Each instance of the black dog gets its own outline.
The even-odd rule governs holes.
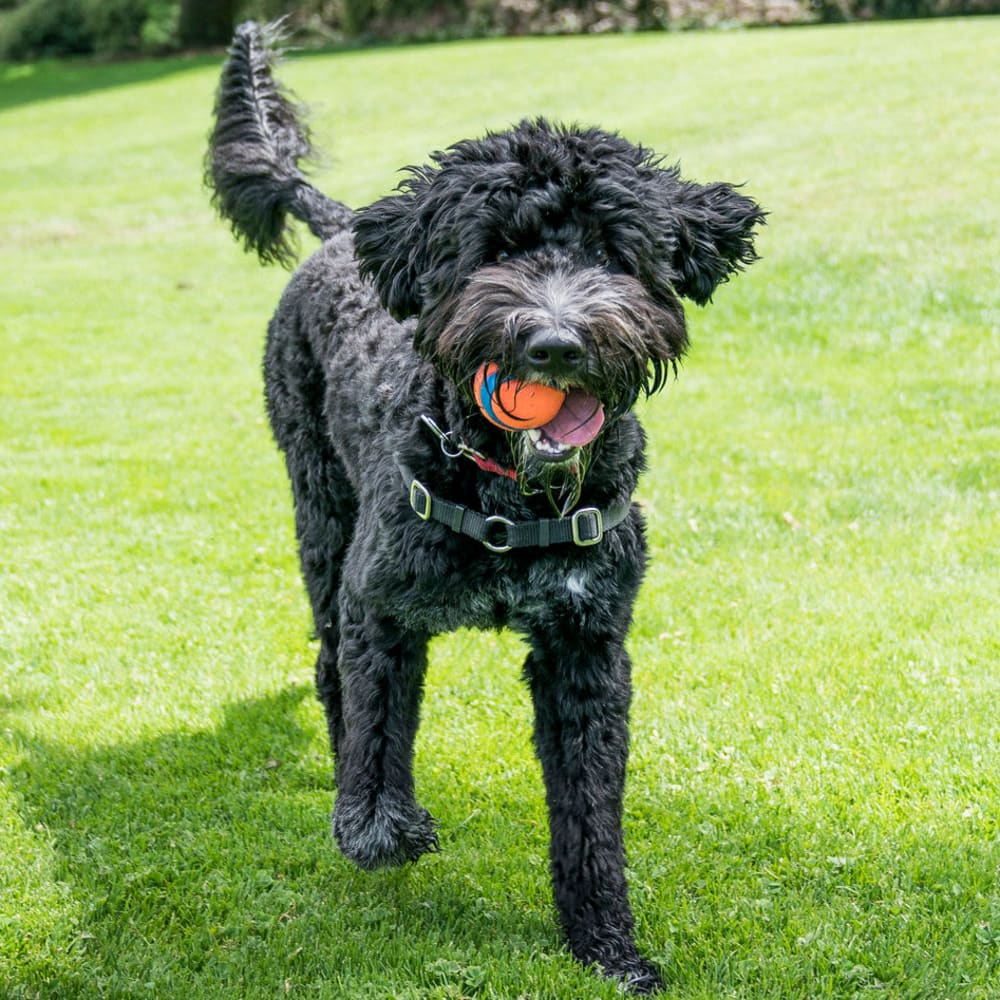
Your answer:
[[[296,109],[271,76],[274,32],[249,23],[238,29],[222,76],[207,168],[216,206],[262,260],[290,260],[286,215],[303,220],[324,245],[292,278],[270,325],[264,367],[269,415],[291,477],[301,562],[320,642],[316,674],[337,766],[333,831],[344,854],[364,869],[403,864],[437,848],[434,819],[415,801],[412,762],[430,636],[463,625],[513,628],[531,644],[524,670],[536,711],[535,741],[547,792],[555,900],[574,955],[641,994],[660,986],[659,974],[636,950],[625,879],[621,816],[628,743],[630,661],[623,645],[646,561],[643,518],[631,498],[644,463],[644,434],[631,410],[637,398],[662,386],[687,345],[682,296],[704,305],[718,284],[755,259],[753,229],[764,220],[758,205],[726,184],[697,185],[618,135],[533,121],[433,154],[434,165],[414,168],[398,193],[357,212],[323,196],[297,168],[311,146]],[[566,394],[562,409],[538,427],[507,431],[486,419],[473,380],[491,362],[514,393],[514,405],[492,412],[500,424],[516,426],[517,393],[527,387]]]

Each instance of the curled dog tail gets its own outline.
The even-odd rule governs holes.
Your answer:
[[[350,226],[353,214],[349,208],[321,193],[307,181],[298,164],[314,155],[309,133],[292,98],[275,79],[272,72],[281,39],[280,22],[265,27],[250,21],[237,27],[219,83],[214,112],[215,122],[206,156],[205,179],[219,214],[231,223],[235,236],[242,238],[246,250],[256,252],[262,262],[289,265],[295,256],[287,215],[303,220],[316,237],[324,240]]]

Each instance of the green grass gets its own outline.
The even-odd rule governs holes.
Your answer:
[[[968,20],[798,30],[487,42],[302,57],[284,75],[313,106],[317,134],[331,155],[321,186],[356,205],[389,191],[400,167],[453,140],[536,113],[606,125],[680,159],[690,177],[744,181],[773,214],[759,245],[765,259],[690,317],[694,346],[677,382],[644,408],[653,462],[643,485],[654,557],[632,629],[637,688],[626,822],[639,941],[664,966],[671,998],[987,1000],[1000,996],[1000,362],[999,20]],[[0,844],[0,996],[14,998],[562,998],[618,995],[570,961],[554,925],[547,877],[545,816],[516,639],[465,632],[435,641],[418,756],[419,793],[442,824],[443,853],[402,872],[361,875],[337,854],[327,834],[332,787],[320,711],[309,690],[313,650],[295,559],[287,483],[264,420],[258,367],[266,321],[287,276],[244,257],[209,211],[199,172],[218,59],[113,66],[52,64],[0,69],[0,267]]]

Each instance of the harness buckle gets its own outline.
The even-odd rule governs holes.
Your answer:
[[[432,507],[432,497],[428,489],[418,479],[413,479],[410,486],[409,501],[411,507],[415,514],[421,519],[425,521],[430,519]]]
[[[486,534],[482,541],[485,547],[493,553],[504,553],[511,550],[512,546],[508,544],[509,532],[514,526],[514,522],[502,516],[494,515],[485,518]],[[503,531],[502,540],[491,537],[495,527],[502,527]]]
[[[571,517],[572,542],[579,547],[585,547],[598,544],[602,540],[604,533],[603,516],[600,510],[592,507],[578,509]]]

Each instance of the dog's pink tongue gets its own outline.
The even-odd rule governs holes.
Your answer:
[[[551,439],[565,445],[578,447],[590,443],[600,431],[605,420],[603,407],[599,400],[581,390],[570,390],[557,415],[540,429]]]

